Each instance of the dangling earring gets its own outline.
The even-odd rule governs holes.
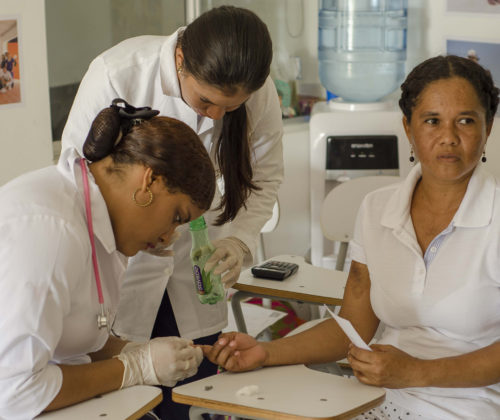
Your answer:
[[[177,68],[177,72],[179,75],[183,72],[183,68],[182,65],[179,65]]]
[[[414,154],[413,148],[411,148],[410,153],[409,159],[411,166],[414,166],[415,159]]]
[[[484,163],[488,160],[487,159],[485,155],[485,150],[483,150],[481,161]]]
[[[134,202],[137,206],[144,207],[148,207],[153,202],[153,198],[154,198],[153,194],[149,187],[147,187],[146,190],[149,195],[149,200],[145,203],[139,203],[136,198],[136,194],[141,190],[140,188],[136,190],[133,194],[132,198]]]

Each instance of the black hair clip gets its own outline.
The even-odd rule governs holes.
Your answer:
[[[117,110],[120,117],[126,120],[130,120],[134,126],[142,121],[140,120],[147,120],[159,114],[161,111],[151,109],[151,107],[141,107],[137,108],[129,104],[124,100],[120,98],[117,98],[112,101],[111,107]]]

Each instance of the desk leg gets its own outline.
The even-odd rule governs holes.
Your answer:
[[[207,409],[204,409],[199,407],[191,406],[189,410],[189,420],[204,420],[203,418],[203,414],[206,413],[207,413]]]
[[[203,408],[201,407],[191,406],[189,410],[189,420],[204,420],[202,415],[205,414],[217,414],[221,415],[228,416],[230,415],[233,420],[244,420],[239,417],[233,416],[235,415],[229,412],[224,412],[219,410]]]
[[[241,306],[241,301],[247,298],[255,295],[242,291],[237,291],[231,298],[231,304],[236,324],[237,328],[239,332],[247,333],[247,329],[245,323]]]

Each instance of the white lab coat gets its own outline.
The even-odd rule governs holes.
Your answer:
[[[160,110],[160,114],[181,120],[197,132],[215,164],[215,142],[219,137],[221,122],[198,116],[181,98],[174,58],[177,32],[170,36],[141,36],[124,41],[94,59],[82,81],[62,136],[62,148],[73,146],[80,151],[92,121],[100,110],[110,105],[113,98],[120,97],[135,106],[148,106]],[[160,258],[141,252],[129,262],[115,330],[129,338],[137,340],[149,337],[168,278],[168,292],[181,336],[192,339],[216,333],[227,325],[227,308],[225,302],[214,305],[202,305],[198,300],[195,292],[189,257],[190,239],[186,226],[180,228],[182,236],[174,245],[175,257]],[[261,228],[270,217],[277,195],[278,188],[283,176],[282,137],[282,122],[278,97],[272,81],[269,77],[264,86],[252,94],[246,104],[247,110],[253,169],[253,182],[263,189],[253,193],[247,202],[247,209],[241,209],[235,220],[221,227],[208,226],[211,240],[227,236],[236,236],[254,253]],[[218,205],[224,185],[218,177],[218,189],[212,208]],[[210,211],[205,215],[209,225],[218,213]],[[251,257],[245,263],[251,263]]]
[[[91,258],[91,249],[86,222],[80,166],[74,165],[76,154],[70,153],[67,160],[57,167],[53,166],[23,175],[0,188],[0,419],[28,419],[38,415],[56,396],[62,384],[62,372],[56,364],[79,364],[91,362],[87,354],[103,347],[109,337],[106,329],[97,329],[99,305]],[[119,291],[126,266],[126,258],[116,250],[114,237],[105,202],[91,174],[89,173],[95,240],[105,304],[113,319],[118,307]]]

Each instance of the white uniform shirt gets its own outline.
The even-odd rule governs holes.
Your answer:
[[[28,419],[38,415],[56,396],[62,384],[62,372],[56,364],[79,364],[91,362],[87,354],[102,348],[108,337],[108,331],[97,327],[99,304],[91,257],[91,248],[87,228],[80,166],[74,164],[76,156],[72,154],[63,164],[28,173],[3,186],[0,191],[0,419]],[[96,250],[99,263],[105,305],[113,320],[118,304],[120,283],[126,267],[125,258],[116,250],[114,237],[105,202],[91,174],[89,173]]]
[[[500,339],[500,189],[494,177],[488,174],[479,165],[470,179],[466,193],[452,221],[452,230],[444,238],[436,254],[426,269],[422,252],[418,244],[409,211],[414,188],[421,175],[421,168],[418,164],[403,183],[381,189],[367,195],[359,211],[352,247],[352,259],[368,266],[371,282],[371,303],[376,315],[386,326],[378,343],[392,345],[418,358],[432,359],[465,354],[492,344]],[[500,383],[486,387],[466,388],[425,388],[387,389],[387,398],[425,418],[448,419],[491,419],[500,417]]]
[[[158,36],[142,36],[126,40],[98,56],[91,64],[81,83],[62,136],[62,149],[73,146],[80,152],[91,123],[100,110],[109,106],[114,98],[119,97],[136,106],[150,106],[154,109],[160,110],[160,114],[178,119],[189,125],[200,137],[215,164],[215,143],[219,136],[222,122],[198,116],[181,98],[174,58],[178,32],[168,37]],[[172,273],[168,284],[168,292],[181,336],[188,338],[196,338],[216,333],[227,325],[227,307],[225,301],[215,305],[202,305],[197,299],[189,256],[191,241],[186,225],[179,229],[183,236],[174,244],[175,258],[160,258],[141,252],[130,261],[122,294],[120,307],[115,330],[132,339],[149,338],[168,277]],[[281,112],[275,86],[269,77],[263,87],[252,94],[246,103],[253,174],[253,182],[263,189],[252,193],[247,203],[247,209],[242,208],[233,222],[217,228],[210,226],[219,212],[210,211],[205,214],[211,240],[233,235],[241,240],[254,253],[261,228],[271,216],[279,185],[283,177],[282,130]],[[218,187],[212,208],[216,207],[220,201],[223,182],[219,176]]]

